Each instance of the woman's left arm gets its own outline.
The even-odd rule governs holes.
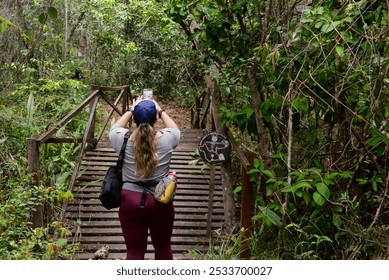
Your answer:
[[[128,111],[120,117],[115,124],[116,125],[120,127],[124,127],[123,128],[128,124],[126,123],[129,123],[132,117],[132,112],[130,111]]]

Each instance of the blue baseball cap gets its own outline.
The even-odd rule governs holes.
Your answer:
[[[156,116],[157,112],[155,103],[153,101],[149,100],[143,100],[137,104],[134,109],[133,112],[134,119],[137,126],[141,124],[146,123],[152,125],[154,124],[156,120]]]

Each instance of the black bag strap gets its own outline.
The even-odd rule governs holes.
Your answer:
[[[143,208],[145,207],[145,203],[147,198],[147,195],[148,193],[146,188],[143,189],[141,200],[140,203],[140,208],[144,209]]]
[[[143,189],[142,195],[140,203],[140,208],[144,208],[147,196],[147,194],[151,194],[154,195],[154,192],[149,189],[151,187],[155,187],[158,183],[158,181],[144,182],[137,182],[125,181],[122,183],[129,183],[142,187]]]
[[[127,130],[129,131],[125,134],[124,139],[119,156],[117,162],[116,166],[121,172],[122,168],[125,154],[126,145],[128,140],[132,133],[132,131],[131,130]]]

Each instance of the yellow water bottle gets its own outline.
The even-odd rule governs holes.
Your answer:
[[[157,186],[154,195],[155,199],[163,203],[167,203],[173,200],[175,193],[176,189],[177,177],[176,172],[170,172],[167,177],[163,178]]]

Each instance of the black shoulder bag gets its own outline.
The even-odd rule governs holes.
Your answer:
[[[116,166],[110,166],[106,174],[103,182],[101,186],[101,192],[99,198],[102,204],[105,208],[109,210],[109,209],[116,208],[120,206],[120,197],[123,183],[122,176],[122,170],[125,153],[126,145],[129,138],[131,134],[131,131],[129,131],[125,134],[123,143],[117,162]]]

